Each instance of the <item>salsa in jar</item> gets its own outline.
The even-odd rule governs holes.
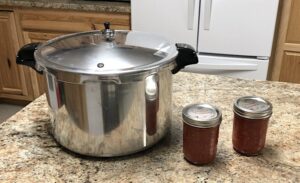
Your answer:
[[[185,107],[182,112],[183,122],[183,151],[185,159],[189,162],[193,164],[200,165],[207,164],[213,162],[216,156],[217,147],[219,132],[219,128],[222,118],[221,111],[217,108],[208,104],[193,104]]]
[[[241,154],[249,156],[258,155],[265,145],[267,131],[269,119],[272,114],[272,104],[266,100],[260,97],[254,96],[247,96],[239,98],[235,102],[233,108],[234,113],[233,126],[233,132],[232,137],[233,147],[235,151]]]

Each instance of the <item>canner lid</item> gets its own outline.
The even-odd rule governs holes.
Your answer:
[[[102,31],[94,31],[90,32],[78,33],[62,36],[49,41],[39,46],[35,52],[35,58],[37,62],[37,67],[41,68],[45,70],[49,69],[76,73],[100,75],[105,75],[142,72],[157,68],[172,62],[177,55],[177,50],[174,44],[171,43],[166,39],[160,36],[149,33],[134,31],[114,31],[113,39],[107,39]]]

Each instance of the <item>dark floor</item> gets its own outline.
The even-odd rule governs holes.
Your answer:
[[[10,104],[6,104],[0,103],[0,123],[1,123],[13,115],[24,107],[25,106],[14,105]]]

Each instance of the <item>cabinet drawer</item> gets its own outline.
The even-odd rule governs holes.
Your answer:
[[[75,12],[53,11],[39,11],[19,10],[18,13],[20,23],[23,30],[51,31],[52,32],[75,32],[86,31],[96,29],[102,29],[102,24],[107,21],[111,23],[111,27],[114,29],[130,29],[130,14],[110,13],[97,13]]]
[[[56,33],[40,32],[35,32],[23,31],[23,35],[25,40],[25,43],[40,42],[44,42],[59,36],[63,35],[65,33]]]

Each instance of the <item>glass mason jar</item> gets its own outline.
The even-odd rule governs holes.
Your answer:
[[[216,155],[220,122],[221,124],[222,116],[221,111],[217,108],[208,104],[192,104],[185,107],[182,112],[183,122],[183,151],[185,159],[193,164],[200,165],[211,163],[215,159]]]
[[[254,96],[246,96],[237,99],[234,104],[233,109],[234,113],[233,126],[233,132],[232,137],[233,147],[235,151],[241,154],[249,156],[258,155],[260,151],[264,148],[265,144],[268,125],[269,119],[272,114],[272,104],[266,100],[260,97]]]

